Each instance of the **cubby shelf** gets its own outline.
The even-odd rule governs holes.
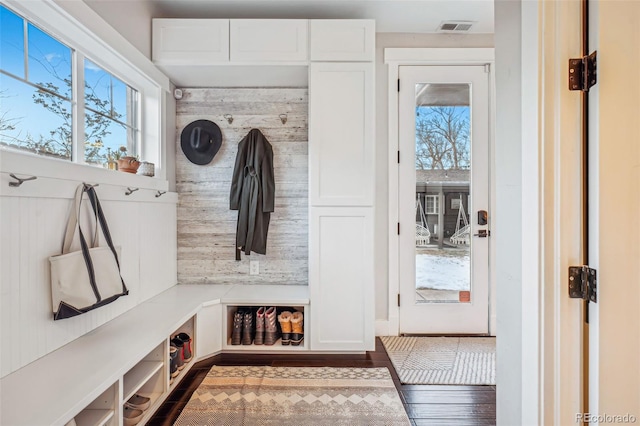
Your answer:
[[[123,400],[126,401],[130,398],[157,372],[163,367],[163,361],[141,361],[124,376],[123,391]]]
[[[278,339],[274,345],[257,345],[253,344],[249,345],[231,345],[231,339],[228,339],[225,346],[222,346],[224,350],[229,352],[240,351],[275,352],[288,352],[307,351],[308,349],[305,345],[304,339],[301,344],[297,346],[291,345],[281,345],[281,339]]]

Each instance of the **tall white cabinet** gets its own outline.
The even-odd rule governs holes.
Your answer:
[[[374,163],[374,44],[375,30],[373,20],[313,20],[310,25],[309,130],[310,183],[309,286],[311,305],[311,350],[373,350],[375,343],[374,285],[373,278],[373,239]]]

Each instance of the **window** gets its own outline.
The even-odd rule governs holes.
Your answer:
[[[88,59],[84,59],[84,66],[85,88],[84,92],[85,118],[85,161],[88,163],[103,164],[110,152],[117,152],[120,146],[125,146],[128,153],[136,154],[138,135],[137,104],[138,92]]]
[[[425,195],[425,214],[438,214],[439,212],[439,196],[437,195]]]
[[[61,42],[25,19],[0,5],[0,146],[6,149],[32,152],[40,155],[95,165],[104,166],[110,151],[117,151],[120,146],[125,146],[129,154],[137,155],[140,139],[139,92],[89,59],[81,52]]]

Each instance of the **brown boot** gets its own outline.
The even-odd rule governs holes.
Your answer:
[[[303,340],[304,331],[303,330],[303,313],[297,311],[292,314],[291,323],[292,330],[291,339],[291,345],[296,346],[300,345]]]
[[[274,345],[278,338],[277,319],[276,307],[270,307],[264,311],[264,345]]]
[[[256,313],[256,330],[254,342],[255,345],[261,345],[265,343],[265,307],[260,307]]]
[[[282,332],[282,345],[290,345],[290,339],[292,328],[291,321],[292,315],[290,311],[284,311],[278,316],[278,320],[280,324]]]

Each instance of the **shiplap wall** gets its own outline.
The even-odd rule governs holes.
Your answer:
[[[121,265],[122,275],[130,291],[130,295],[122,297],[113,303],[79,316],[53,322],[48,257],[60,253],[64,232],[76,185],[80,182],[43,178],[23,184],[20,188],[10,188],[8,173],[0,173],[0,230],[2,236],[0,246],[1,267],[0,272],[0,314],[1,366],[0,373],[2,377],[70,342],[170,287],[176,283],[176,194],[166,194],[159,198],[155,197],[156,190],[141,189],[128,197],[124,196],[125,187],[101,184],[97,190],[115,244],[121,246]],[[122,346],[114,341],[114,350],[122,350]],[[71,248],[77,250],[79,246],[77,242]]]
[[[178,209],[178,282],[183,283],[285,284],[308,285],[308,92],[306,88],[207,88],[203,89],[184,89],[182,99],[177,102],[176,185],[179,196]],[[236,261],[234,248],[237,212],[229,209],[229,195],[238,142],[253,128],[260,129],[273,147],[276,190],[275,211],[271,216],[266,255],[253,253],[249,256],[242,254],[242,261]],[[197,119],[209,119],[219,126],[223,135],[222,147],[210,164],[203,166],[194,165],[185,158],[180,146],[180,135],[185,126]],[[259,275],[249,275],[249,260],[259,260]],[[223,116],[227,114],[234,116],[231,125]],[[280,114],[287,114],[286,124],[281,123]]]

